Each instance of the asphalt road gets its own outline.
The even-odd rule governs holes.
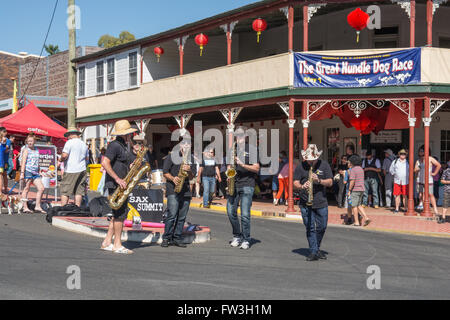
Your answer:
[[[212,239],[209,243],[192,245],[185,249],[175,247],[163,248],[157,245],[137,246],[133,255],[125,256],[98,250],[101,240],[55,228],[46,223],[43,215],[0,216],[0,299],[199,299],[203,300],[216,299],[436,299],[450,299],[450,240],[365,231],[348,228],[328,227],[322,249],[329,253],[327,261],[305,262],[307,243],[303,224],[254,218],[252,222],[252,236],[256,241],[248,252],[228,246],[231,230],[226,214],[191,210],[188,217],[191,222],[209,226],[212,231]],[[67,289],[67,268],[73,265],[79,266],[81,290],[71,290]],[[379,266],[381,289],[368,289],[367,282],[372,273],[367,274],[368,266]]]

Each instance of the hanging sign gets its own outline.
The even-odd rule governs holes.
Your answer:
[[[378,143],[389,144],[397,144],[402,143],[402,132],[399,130],[384,130],[386,131],[381,131],[376,135],[373,133],[371,133],[370,142],[374,144]]]
[[[337,88],[358,87],[397,86],[397,85],[416,84],[421,82],[421,48],[413,48],[404,50],[373,55],[359,56],[327,56],[311,54],[294,53],[294,87],[333,87]]]

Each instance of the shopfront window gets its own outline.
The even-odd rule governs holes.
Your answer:
[[[441,133],[441,151],[440,160],[444,162],[446,162],[450,160],[450,130],[442,130]]]

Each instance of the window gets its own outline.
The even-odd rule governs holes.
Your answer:
[[[115,88],[115,59],[113,58],[107,60],[107,90],[110,91],[114,90]]]
[[[399,33],[399,27],[397,26],[394,26],[390,27],[384,27],[379,29],[375,29],[374,31],[373,40],[373,48],[394,48],[398,47]]]
[[[446,162],[450,160],[450,130],[442,130],[441,133],[441,152],[440,161],[442,162]]]
[[[101,62],[97,62],[97,93],[102,93],[104,90],[104,65],[103,61],[99,61]]]
[[[137,86],[137,52],[134,52],[129,54],[129,86],[132,87]]]
[[[78,70],[78,87],[79,89],[78,96],[83,97],[81,96],[85,96],[85,67],[80,67]]]

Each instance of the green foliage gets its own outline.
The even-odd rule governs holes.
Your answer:
[[[60,50],[58,46],[59,45],[55,45],[49,44],[50,45],[45,45],[44,47],[46,51],[49,55],[50,56],[60,52]]]
[[[98,46],[106,49],[109,48],[123,44],[136,40],[134,35],[127,31],[122,31],[119,36],[118,38],[110,35],[108,34],[101,36],[98,42]]]

